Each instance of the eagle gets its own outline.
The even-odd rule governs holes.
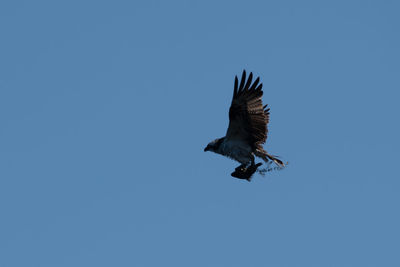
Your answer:
[[[244,69],[239,85],[238,76],[235,77],[233,96],[229,112],[229,125],[225,137],[215,139],[208,144],[203,151],[210,151],[230,158],[239,162],[240,164],[231,175],[236,178],[243,179],[251,181],[251,177],[262,163],[255,163],[255,157],[261,158],[265,162],[273,161],[280,169],[286,166],[277,156],[269,155],[262,145],[266,142],[268,130],[267,125],[269,123],[270,109],[262,104],[262,84],[258,76],[253,82],[253,74],[251,71],[246,79],[246,72]]]

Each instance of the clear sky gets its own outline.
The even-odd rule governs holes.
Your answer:
[[[139,266],[230,266],[400,266],[400,183],[399,166],[400,33],[399,1],[82,1],[3,1],[0,5],[0,267],[27,266]],[[285,170],[268,173],[265,177],[256,174],[251,183],[229,176],[238,163],[203,150],[209,141],[225,135],[235,75],[244,69],[260,76],[264,85],[264,102],[271,106],[270,131],[266,149],[290,163]]]

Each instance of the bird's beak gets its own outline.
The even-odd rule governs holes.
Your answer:
[[[204,152],[208,151],[209,150],[209,146],[208,146],[204,148]]]

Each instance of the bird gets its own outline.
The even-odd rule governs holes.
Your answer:
[[[262,163],[255,163],[255,157],[261,158],[265,162],[274,162],[280,169],[286,166],[277,156],[270,155],[263,147],[267,139],[268,130],[267,126],[270,118],[270,109],[267,104],[263,106],[262,99],[263,93],[262,89],[263,85],[258,76],[252,83],[253,77],[252,71],[246,78],[246,70],[243,70],[240,83],[237,76],[235,76],[233,95],[231,105],[229,109],[229,125],[225,137],[218,138],[208,143],[204,150],[213,152],[230,158],[240,163],[240,164],[231,175],[233,177],[246,180],[250,182],[253,174]]]

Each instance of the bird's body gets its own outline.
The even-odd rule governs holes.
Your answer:
[[[246,165],[250,164],[253,159],[254,161],[254,156],[252,155],[252,151],[250,146],[249,146],[242,140],[230,140],[222,137],[222,141],[220,145],[214,152],[230,158],[237,161],[242,164]]]
[[[238,78],[235,76],[235,82],[233,98],[229,112],[229,126],[225,137],[216,139],[208,144],[204,151],[209,151],[226,156],[242,164],[234,170],[232,176],[250,181],[252,175],[262,163],[254,164],[255,156],[262,158],[266,162],[271,160],[280,167],[284,166],[283,162],[275,157],[270,155],[264,150],[262,146],[266,141],[268,132],[267,127],[269,120],[269,109],[262,105],[261,98],[263,94],[262,88],[262,84],[259,84],[259,78],[257,78],[252,85],[252,74],[251,72],[246,82],[246,73],[244,70],[242,76],[239,86]]]

